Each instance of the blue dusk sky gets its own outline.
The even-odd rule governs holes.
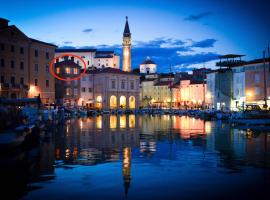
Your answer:
[[[97,0],[28,0],[22,1],[8,0],[0,0],[0,17],[10,19],[10,24],[14,24],[30,37],[55,44],[61,47],[77,48],[90,47],[106,50],[114,50],[121,55],[122,36],[125,22],[125,15],[129,17],[129,24],[132,35],[132,62],[133,68],[138,68],[139,63],[143,62],[148,55],[153,61],[157,63],[159,72],[168,72],[171,64],[174,71],[189,71],[195,67],[213,67],[218,55],[233,53],[246,55],[244,59],[248,60],[262,57],[262,49],[266,49],[270,40],[270,0],[262,0],[178,0]]]

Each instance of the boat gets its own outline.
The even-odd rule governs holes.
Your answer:
[[[251,104],[253,105],[246,105],[246,109],[242,111],[238,112],[232,113],[229,119],[229,121],[230,123],[254,125],[266,125],[270,124],[270,111],[268,110],[262,110],[259,106],[255,105]]]

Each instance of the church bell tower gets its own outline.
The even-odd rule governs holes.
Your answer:
[[[123,44],[122,42],[123,48],[123,61],[122,70],[125,71],[130,72],[132,70],[131,67],[131,35],[128,22],[128,17],[126,17],[126,22],[123,34]]]

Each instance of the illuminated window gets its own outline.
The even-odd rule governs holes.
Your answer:
[[[74,68],[73,71],[74,74],[78,74],[78,69],[76,68]]]
[[[71,88],[66,88],[66,93],[67,97],[69,95],[71,95]]]
[[[68,74],[70,74],[70,67],[66,67],[65,69],[65,73]]]
[[[60,74],[60,68],[58,66],[56,69],[56,73],[59,74]]]

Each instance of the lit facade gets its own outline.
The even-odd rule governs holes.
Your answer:
[[[93,107],[99,109],[120,109],[118,108],[127,109],[134,109],[139,108],[140,103],[139,92],[139,83],[140,75],[130,72],[125,72],[118,69],[110,68],[105,68],[103,69],[99,69],[89,70],[84,77],[80,80],[81,84],[81,97],[78,105],[84,106],[88,106]]]
[[[179,85],[180,95],[181,106],[188,107],[202,107],[204,102],[205,102],[205,96],[207,89],[207,85],[200,81],[185,80],[181,80]]]
[[[257,104],[262,107],[263,106],[265,102],[264,100],[265,96],[264,77],[264,68],[265,67],[266,89],[266,98],[268,106],[270,103],[269,97],[270,95],[270,81],[269,76],[270,78],[269,67],[269,62],[266,62],[264,66],[263,60],[259,60],[257,61],[248,63],[242,66],[237,67],[233,68],[234,78],[234,86],[233,84],[234,92],[234,98],[232,106],[234,108],[238,108],[244,106],[244,105],[249,103],[253,103]]]
[[[149,58],[151,57],[147,57],[145,61],[144,62],[140,64],[140,73],[145,74],[155,74],[157,70],[157,65]]]
[[[0,18],[0,67],[1,85],[0,96],[6,98],[20,98],[40,96],[43,103],[50,103],[54,102],[55,96],[55,85],[54,78],[49,71],[49,63],[54,57],[54,53],[56,46],[51,44],[36,40],[28,37],[14,25],[9,25],[7,20]]]

